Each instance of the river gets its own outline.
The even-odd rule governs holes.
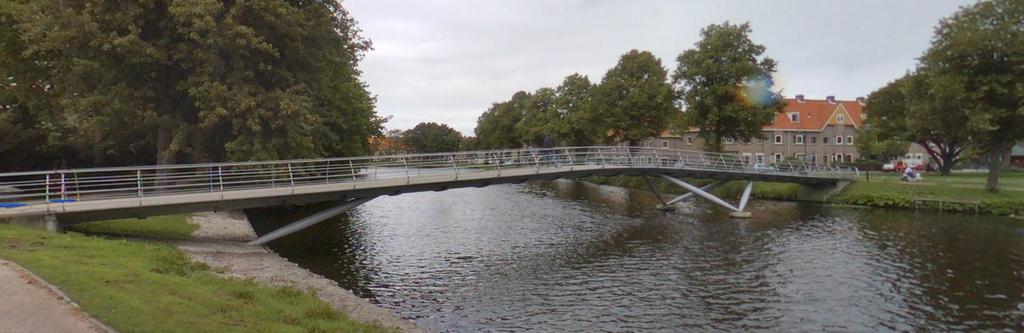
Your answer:
[[[597,331],[927,331],[1024,330],[1024,222],[994,217],[838,207],[801,203],[753,201],[751,220],[730,219],[724,210],[697,200],[686,204],[678,211],[665,213],[652,209],[658,202],[647,192],[571,181],[555,181],[409,194],[374,199],[348,214],[269,244],[283,256],[430,330],[445,332],[508,331],[592,332]],[[259,233],[313,212],[309,209],[255,209],[248,212]]]

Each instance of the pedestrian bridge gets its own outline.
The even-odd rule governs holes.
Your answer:
[[[261,244],[337,215],[378,196],[541,180],[595,176],[642,176],[656,195],[662,198],[648,177],[662,177],[688,190],[688,194],[663,202],[663,209],[694,196],[703,197],[742,216],[754,181],[788,182],[827,188],[856,177],[856,168],[808,164],[796,161],[758,165],[733,154],[640,147],[610,146],[591,146],[391,155],[342,158],[78,169],[0,174],[0,220],[44,219],[59,226],[91,221],[121,218],[143,218],[148,216],[323,202],[339,202],[338,206],[313,215],[263,236],[251,244]],[[731,180],[747,181],[747,187],[736,206],[711,194],[709,189]],[[680,178],[713,180],[711,184],[698,188]]]

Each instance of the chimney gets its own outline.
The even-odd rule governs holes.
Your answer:
[[[857,97],[856,100],[861,106],[865,106],[866,104],[866,98],[864,97]]]
[[[827,102],[830,104],[836,104],[835,96],[834,95],[830,95],[826,97]]]
[[[799,94],[795,96],[796,101],[799,103],[803,103],[805,102],[805,98],[803,94]]]

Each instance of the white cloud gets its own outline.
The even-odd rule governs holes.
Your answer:
[[[494,102],[508,99],[516,91],[557,85],[565,76],[577,72],[588,76],[595,82],[627,51],[634,48],[653,51],[670,71],[675,65],[676,56],[696,43],[701,28],[711,23],[750,21],[754,31],[751,38],[767,47],[767,54],[780,62],[777,80],[788,96],[801,93],[813,98],[829,95],[850,99],[867,94],[909,70],[929,44],[932,30],[940,18],[951,15],[959,6],[973,2],[964,0],[901,1],[887,0],[853,1],[806,0],[774,1],[538,1],[398,1],[360,0],[343,2],[375,46],[360,66],[372,93],[378,95],[378,113],[393,116],[387,127],[407,129],[424,120],[447,123],[465,134],[472,134],[476,118]]]

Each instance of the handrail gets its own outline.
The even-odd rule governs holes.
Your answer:
[[[154,165],[130,167],[96,168],[0,173],[0,209],[14,205],[31,205],[128,198],[146,199],[173,194],[232,191],[246,189],[275,188],[344,183],[352,183],[353,188],[359,183],[400,178],[410,183],[419,178],[434,177],[451,177],[456,180],[466,173],[491,170],[498,170],[498,176],[507,175],[519,168],[540,174],[545,168],[572,170],[579,167],[614,168],[654,167],[668,169],[696,170],[791,176],[807,178],[855,178],[858,169],[837,165],[818,165],[784,162],[769,164],[757,164],[736,154],[644,147],[612,146],[586,146],[579,147],[535,148],[488,150],[422,154],[407,154],[333,158],[171,165]]]

